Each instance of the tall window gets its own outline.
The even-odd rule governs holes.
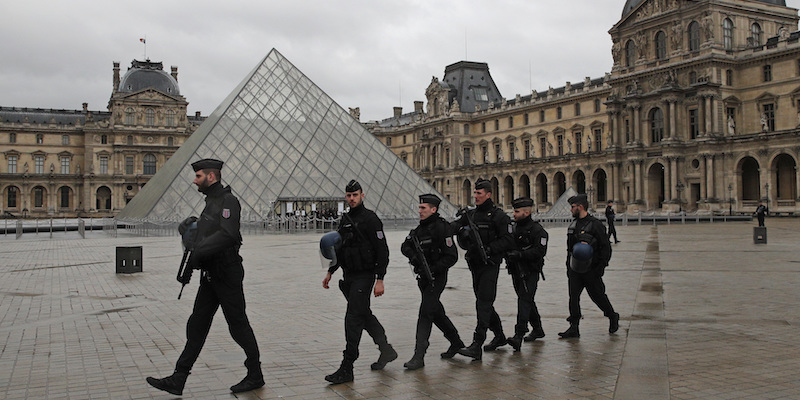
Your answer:
[[[70,158],[65,156],[60,158],[60,162],[61,160],[61,174],[69,174],[70,172]]]
[[[660,108],[656,108],[651,111],[650,120],[651,118],[651,139],[652,143],[656,143],[660,142],[663,138],[664,130],[664,125],[663,112]]]
[[[529,125],[529,114],[527,113],[525,113],[523,117],[524,119],[524,125]]]
[[[9,133],[9,142],[12,143],[16,143],[17,139],[17,137],[16,133]]]
[[[167,140],[167,145],[170,146],[174,146],[174,138],[172,137],[168,137]]]
[[[486,122],[482,122],[481,125],[481,129],[482,133],[485,133],[486,131]]]
[[[655,53],[656,59],[661,60],[665,59],[667,54],[666,34],[662,31],[656,32],[655,41]]]
[[[574,106],[575,116],[580,116],[581,114],[581,108],[580,103],[576,103]]]
[[[547,156],[547,152],[546,154],[547,148],[547,142],[545,137],[542,137],[539,139],[540,143],[540,153],[543,158]]]
[[[775,110],[774,104],[771,103],[763,105],[763,118],[765,118],[769,133],[775,131],[775,120],[774,108]]]
[[[733,71],[729,69],[725,72],[726,85],[729,86],[733,86]]]
[[[17,173],[17,168],[18,156],[14,155],[9,155],[8,158],[8,173]]]
[[[70,206],[70,188],[65,186],[64,186],[59,189],[60,199],[60,205],[59,203],[60,208],[69,208]]]
[[[43,144],[44,142],[43,138],[43,134],[36,134],[36,144]]]
[[[544,122],[545,120],[545,112],[544,110],[540,110],[539,115],[540,122]]]
[[[564,154],[563,144],[564,145],[563,135],[558,135],[557,138],[557,153],[560,157],[561,156]]]
[[[154,175],[156,172],[156,157],[152,154],[148,154],[143,157],[143,175]]]
[[[582,134],[580,133],[575,133],[576,149],[576,153],[578,154],[582,153]]]
[[[35,156],[34,159],[35,173],[38,174],[43,174],[44,172],[44,163],[45,159],[44,156]]]
[[[513,116],[509,116],[508,122],[509,128],[513,128],[514,124],[514,121]]]
[[[19,191],[16,187],[12,186],[10,186],[9,188],[8,186],[7,197],[7,208],[16,208],[17,206],[17,202]]]
[[[630,143],[631,141],[631,122],[629,118],[626,118],[624,121],[626,143]]]
[[[69,135],[62,135],[62,145],[69,145],[70,142]]]
[[[496,162],[500,162],[503,161],[502,153],[501,150],[501,146],[500,144],[496,144],[495,146]]]
[[[771,65],[764,65],[763,68],[763,78],[764,82],[768,82],[772,81],[772,70]]]
[[[689,109],[689,124],[690,138],[693,139],[697,138],[699,134],[699,128],[698,109]]]
[[[125,109],[125,125],[135,125],[135,113],[133,108],[129,107]]]
[[[129,135],[126,137],[126,141],[127,145],[132,146],[134,144],[134,140],[132,135]]]
[[[509,161],[514,161],[515,159],[515,150],[516,152],[515,144],[514,142],[510,142],[508,143],[509,151]]]
[[[726,17],[723,21],[723,45],[726,50],[733,50],[733,24],[731,20]]]
[[[626,42],[625,49],[625,58],[627,67],[633,67],[635,63],[636,59],[636,48],[635,44],[632,39]]]
[[[44,188],[40,186],[38,186],[33,189],[33,206],[36,208],[40,208],[44,207]]]
[[[145,125],[148,126],[154,126],[155,124],[155,111],[152,109],[147,109],[145,112]]]
[[[464,135],[469,135],[470,133],[470,126],[469,124],[465,124],[464,123],[463,128]],[[404,137],[404,145],[405,143],[405,135]]]
[[[448,168],[450,167],[450,149],[446,147],[444,157],[445,167]]]
[[[108,157],[106,156],[101,156],[99,159],[99,174],[104,174],[102,175],[108,174]]]
[[[562,107],[560,106],[558,106],[556,110],[557,114],[557,119],[561,119],[562,117]]]
[[[595,151],[601,151],[602,149],[602,130],[600,129],[595,129],[594,132],[595,145],[594,148]]]
[[[757,23],[753,23],[751,26],[751,35],[750,37],[752,45],[757,47],[762,45],[762,31],[760,25]]]
[[[467,147],[463,148],[463,160],[464,166],[468,166],[471,165],[471,149]]]
[[[126,156],[125,161],[125,173],[131,176],[134,172],[134,157],[132,156]]]
[[[524,149],[524,155],[525,159],[529,159],[531,155],[530,146],[530,140],[525,140],[523,141]]]
[[[101,135],[101,144],[108,144],[108,136],[106,135]]]
[[[594,102],[594,112],[596,113],[601,112],[601,103],[600,99],[595,99]]]
[[[175,111],[171,110],[167,110],[165,114],[165,121],[166,127],[174,127],[175,125]]]
[[[494,128],[495,130],[499,130],[500,129],[499,124],[499,120],[496,119],[494,122]]]
[[[696,21],[692,21],[688,27],[689,51],[696,51],[700,49],[700,32],[699,25]]]
[[[482,163],[488,163],[488,150],[487,146],[483,146],[481,147],[482,153]]]
[[[387,137],[386,140],[386,144],[387,146],[391,146],[392,144],[392,139],[391,137]]]

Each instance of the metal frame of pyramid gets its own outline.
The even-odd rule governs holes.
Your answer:
[[[571,206],[568,201],[569,198],[578,194],[576,190],[571,186],[558,198],[558,199],[550,209],[546,212],[538,215],[542,217],[548,218],[565,217],[572,218]]]
[[[264,219],[277,212],[280,201],[329,201],[344,198],[344,186],[353,178],[360,182],[366,195],[365,205],[384,219],[402,219],[417,218],[418,194],[435,193],[444,199],[439,209],[442,215],[454,215],[456,208],[292,64],[276,50],[272,49],[165,164],[117,216],[119,221],[177,221],[202,210],[205,200],[193,184],[194,174],[190,163],[203,158],[216,158],[226,162],[222,172],[222,183],[230,186],[242,204],[242,221],[255,221]]]

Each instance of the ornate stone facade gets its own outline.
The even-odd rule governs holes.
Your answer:
[[[472,202],[472,185],[478,177],[492,180],[498,203],[509,209],[512,198],[531,195],[539,211],[546,211],[569,186],[589,194],[594,208],[601,208],[612,198],[623,211],[669,211],[688,210],[752,212],[759,201],[766,201],[773,212],[790,213],[800,212],[798,161],[800,154],[800,52],[797,10],[767,1],[703,0],[629,1],[621,20],[610,29],[614,65],[604,77],[566,85],[507,100],[493,101],[485,108],[469,110],[443,106],[431,107],[430,102],[441,103],[446,87],[435,78],[426,91],[429,105],[425,114],[416,111],[404,116],[408,124],[393,124],[394,118],[365,125],[454,203],[462,206]],[[462,92],[450,97],[450,105],[470,94]]]
[[[0,163],[0,213],[21,217],[103,217],[115,215],[145,184],[200,124],[204,118],[197,115],[187,116],[187,100],[180,94],[177,84],[177,67],[172,67],[171,74],[164,72],[161,63],[134,60],[126,74],[120,79],[119,63],[114,61],[112,94],[106,111],[90,111],[85,102],[82,110],[55,110],[0,107],[0,151],[4,156],[4,162]]]

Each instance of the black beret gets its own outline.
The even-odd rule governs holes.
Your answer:
[[[519,208],[532,207],[533,205],[533,201],[531,198],[527,197],[521,197],[512,201],[512,205],[515,209]]]
[[[419,196],[420,203],[426,203],[436,207],[440,206],[441,200],[439,197],[434,194],[424,194]]]
[[[346,186],[345,188],[345,192],[355,192],[359,190],[362,190],[360,183],[355,180],[351,180]]]
[[[475,190],[484,190],[488,192],[492,192],[492,186],[490,180],[480,179],[475,183]]]
[[[190,164],[195,172],[205,169],[212,169],[221,170],[223,166],[224,162],[219,160],[213,159],[203,159]]]
[[[568,199],[568,203],[571,205],[573,204],[584,205],[585,208],[588,208],[588,199],[586,194],[579,194],[574,196],[573,196]]]

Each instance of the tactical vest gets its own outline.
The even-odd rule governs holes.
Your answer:
[[[345,215],[342,219],[342,224],[338,230],[342,238],[342,244],[340,250],[342,262],[342,268],[349,272],[362,272],[374,270],[376,264],[374,251],[364,232],[359,231],[359,222],[355,219]]]

